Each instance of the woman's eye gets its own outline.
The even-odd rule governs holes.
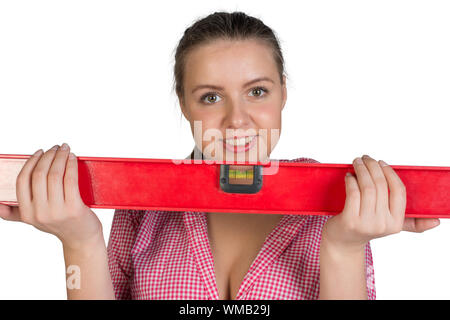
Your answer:
[[[217,95],[218,94],[213,92],[209,92],[205,94],[199,99],[203,102],[207,104],[213,104],[219,101],[221,101],[221,98]],[[256,97],[261,97],[268,93],[267,89],[263,87],[255,87],[249,92],[251,93]]]
[[[218,95],[214,93],[208,93],[204,95],[203,95],[201,99],[201,101],[202,101],[208,104],[212,104],[221,100],[217,100]]]
[[[263,96],[263,92],[266,93],[267,93],[267,89],[266,89],[262,87],[256,87],[251,90],[251,94],[252,92],[256,97],[260,97]]]

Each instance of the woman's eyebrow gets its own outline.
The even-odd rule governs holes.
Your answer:
[[[203,85],[199,85],[195,87],[192,91],[193,94],[196,90],[198,90],[204,88],[210,88],[216,90],[222,90],[225,88],[218,86],[205,84]],[[274,83],[274,82],[271,78],[267,77],[261,77],[252,80],[244,84],[243,87],[245,87],[251,84],[262,81],[268,81]]]

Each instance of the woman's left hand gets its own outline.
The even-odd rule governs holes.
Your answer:
[[[388,165],[382,167],[382,162],[378,162],[365,154],[360,164],[354,161],[354,165],[356,176],[346,177],[346,200],[343,212],[329,219],[325,224],[322,231],[323,240],[337,248],[348,249],[355,248],[359,251],[370,240],[399,232],[403,230],[413,232],[423,232],[439,225],[439,219],[431,218],[405,218],[406,200],[406,188],[394,170]],[[388,195],[388,187],[392,194]]]

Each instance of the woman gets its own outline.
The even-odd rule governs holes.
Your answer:
[[[83,203],[78,190],[77,162],[66,143],[43,153],[41,149],[27,161],[17,179],[18,207],[0,206],[0,215],[5,219],[25,222],[57,236],[63,245],[67,270],[79,270],[80,283],[68,283],[68,299],[129,299],[375,299],[374,274],[369,240],[405,230],[420,232],[440,224],[438,219],[405,219],[406,191],[402,182],[390,166],[366,156],[353,161],[356,176],[346,176],[346,198],[344,210],[337,216],[272,215],[131,210],[116,210],[107,248],[103,239],[102,227],[96,215]],[[275,146],[281,126],[281,114],[287,99],[286,80],[283,57],[277,39],[272,30],[259,20],[240,12],[216,12],[196,22],[186,30],[178,45],[175,56],[175,87],[183,115],[190,122],[196,145],[191,157],[222,160],[225,154],[244,157],[248,162],[255,154],[260,161],[266,160]],[[203,132],[214,132],[216,139],[210,143]],[[318,162],[308,158],[298,158],[290,161],[305,162]],[[196,126],[200,122],[202,134],[196,136]]]

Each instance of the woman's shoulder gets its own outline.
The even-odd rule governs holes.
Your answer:
[[[123,227],[126,227],[134,229],[138,229],[144,220],[155,219],[158,215],[159,211],[155,210],[123,209],[114,209],[113,225],[119,225]]]
[[[178,220],[182,219],[184,211],[151,210],[140,209],[115,209],[114,213],[113,222],[113,226],[120,226],[128,229],[132,229],[136,231],[144,225],[148,228],[153,228],[162,224],[170,222],[166,220]]]
[[[288,159],[280,159],[277,161],[284,162],[294,162],[311,163],[320,163],[320,162],[312,158],[306,157],[298,157],[300,158]]]

